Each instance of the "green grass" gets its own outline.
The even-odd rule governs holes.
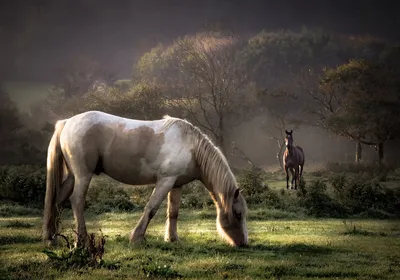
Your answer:
[[[250,245],[245,248],[233,248],[226,245],[218,236],[215,229],[215,209],[194,211],[182,208],[178,228],[181,241],[171,244],[163,241],[165,210],[161,208],[148,227],[146,243],[134,246],[128,244],[128,236],[138,219],[141,213],[109,213],[97,216],[87,212],[87,224],[90,232],[97,233],[100,228],[107,238],[104,257],[105,267],[96,269],[80,269],[61,271],[51,265],[47,257],[42,251],[44,247],[40,241],[41,216],[21,217],[0,217],[0,279],[152,279],[164,279],[168,277],[188,279],[387,279],[400,279],[400,225],[399,221],[377,220],[359,220],[311,219],[284,217],[280,219],[271,219],[267,214],[268,210],[262,209],[250,211],[248,224]],[[66,211],[63,221],[64,233],[71,233],[72,221],[71,213]]]

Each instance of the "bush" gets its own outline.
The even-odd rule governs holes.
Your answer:
[[[139,206],[135,205],[130,199],[128,194],[123,188],[107,182],[98,182],[90,187],[86,198],[87,202],[86,204],[88,208],[95,213],[98,214],[115,211],[131,211],[139,208]]]
[[[337,175],[330,178],[330,179],[334,192],[334,199],[338,201],[346,213],[352,215],[375,213],[371,216],[380,216],[388,214],[395,214],[399,211],[400,193],[390,189],[385,188],[379,184],[379,178],[371,179],[367,179],[368,176],[362,176],[362,175],[347,177],[344,175]]]
[[[75,269],[92,267],[93,268],[97,268],[105,266],[105,262],[103,260],[103,256],[105,251],[104,246],[107,241],[100,230],[100,234],[97,238],[93,232],[88,235],[88,245],[86,246],[80,245],[82,246],[74,247],[72,245],[72,238],[59,234],[66,242],[65,246],[60,250],[52,250],[46,249],[41,251],[48,256],[51,265],[55,268],[59,270]]]
[[[200,181],[194,181],[183,187],[182,192],[182,198],[181,203],[182,207],[187,208],[194,208],[199,209],[206,208],[214,204],[208,192]]]
[[[239,174],[238,179],[238,183],[239,187],[243,190],[243,194],[248,204],[259,205],[265,205],[269,207],[274,207],[279,208],[282,204],[281,198],[277,192],[269,188],[269,186],[263,182],[263,178],[264,174],[261,169],[245,169]]]
[[[42,166],[26,165],[21,166],[0,166],[0,200],[6,200],[16,202],[25,205],[29,205],[37,207],[43,207],[46,188],[46,168]]]
[[[301,199],[300,204],[307,210],[307,214],[312,216],[319,217],[339,217],[341,214],[341,207],[326,193],[327,187],[325,183],[319,180],[315,181],[308,188],[305,183],[303,179],[303,182],[301,186],[298,194]]]

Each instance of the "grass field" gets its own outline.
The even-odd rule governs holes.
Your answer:
[[[261,217],[265,209],[254,209],[250,211],[248,224],[249,234],[249,246],[244,248],[233,248],[226,245],[217,235],[215,228],[215,209],[196,211],[182,208],[178,226],[180,241],[172,244],[163,242],[165,209],[160,209],[148,228],[146,243],[134,246],[128,244],[128,236],[138,219],[140,213],[110,213],[97,216],[87,212],[89,232],[98,233],[99,228],[106,236],[104,260],[107,265],[102,268],[70,269],[62,271],[55,268],[42,251],[43,247],[40,241],[41,217],[36,215],[30,216],[17,216],[0,218],[0,279],[143,279],[148,278],[159,279],[172,278],[195,279],[386,279],[400,279],[400,222],[393,220],[288,219],[280,220],[273,220]],[[72,223],[71,213],[66,211],[63,221],[64,233],[71,233]]]

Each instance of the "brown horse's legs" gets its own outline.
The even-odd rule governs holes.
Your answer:
[[[182,187],[177,187],[172,189],[169,193],[168,198],[168,202],[167,217],[165,235],[165,241],[169,241],[173,242],[178,240],[177,227],[177,221],[181,200]]]
[[[299,167],[298,167],[296,168],[295,169],[295,174],[294,178],[295,180],[295,184],[294,189],[297,190],[297,185],[298,187],[300,177],[299,176]]]
[[[286,180],[287,189],[289,189],[289,183],[288,185],[289,179],[289,175],[288,168],[289,167],[285,166]]]
[[[303,170],[303,164],[301,164],[300,167],[300,171],[299,180],[302,176]]]
[[[290,168],[290,171],[292,176],[291,185],[291,189],[293,189],[293,185],[295,180],[295,172],[293,168]]]
[[[130,236],[130,242],[138,243],[143,241],[146,230],[149,223],[156,213],[161,203],[165,198],[174,185],[177,177],[168,177],[166,178],[162,178],[158,180],[151,196],[139,221]]]

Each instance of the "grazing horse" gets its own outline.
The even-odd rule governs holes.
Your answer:
[[[104,173],[116,180],[126,184],[139,185],[155,183],[155,187],[136,226],[130,234],[130,242],[140,242],[144,240],[146,229],[164,199],[168,196],[168,203],[165,240],[172,242],[178,240],[177,227],[177,220],[181,199],[182,186],[196,179],[201,180],[209,192],[215,204],[217,211],[216,221],[218,232],[232,246],[246,245],[248,241],[246,222],[247,203],[239,190],[234,176],[224,156],[205,134],[186,120],[166,116],[162,119],[150,121],[128,119],[97,111],[89,111],[57,122],[48,148],[47,167],[47,178],[43,225],[43,240],[48,244],[55,244],[58,227],[58,209],[69,197],[75,221],[77,237],[77,245],[87,241],[87,233],[84,216],[85,197],[93,174]]]
[[[303,168],[305,160],[304,152],[302,148],[298,146],[293,146],[293,135],[292,137],[293,129],[289,132],[285,129],[286,135],[285,140],[285,144],[286,148],[283,156],[283,160],[286,177],[287,189],[289,189],[289,169],[292,174],[291,188],[293,189],[293,181],[295,182],[294,189],[297,190],[297,186],[300,181],[303,172]]]

